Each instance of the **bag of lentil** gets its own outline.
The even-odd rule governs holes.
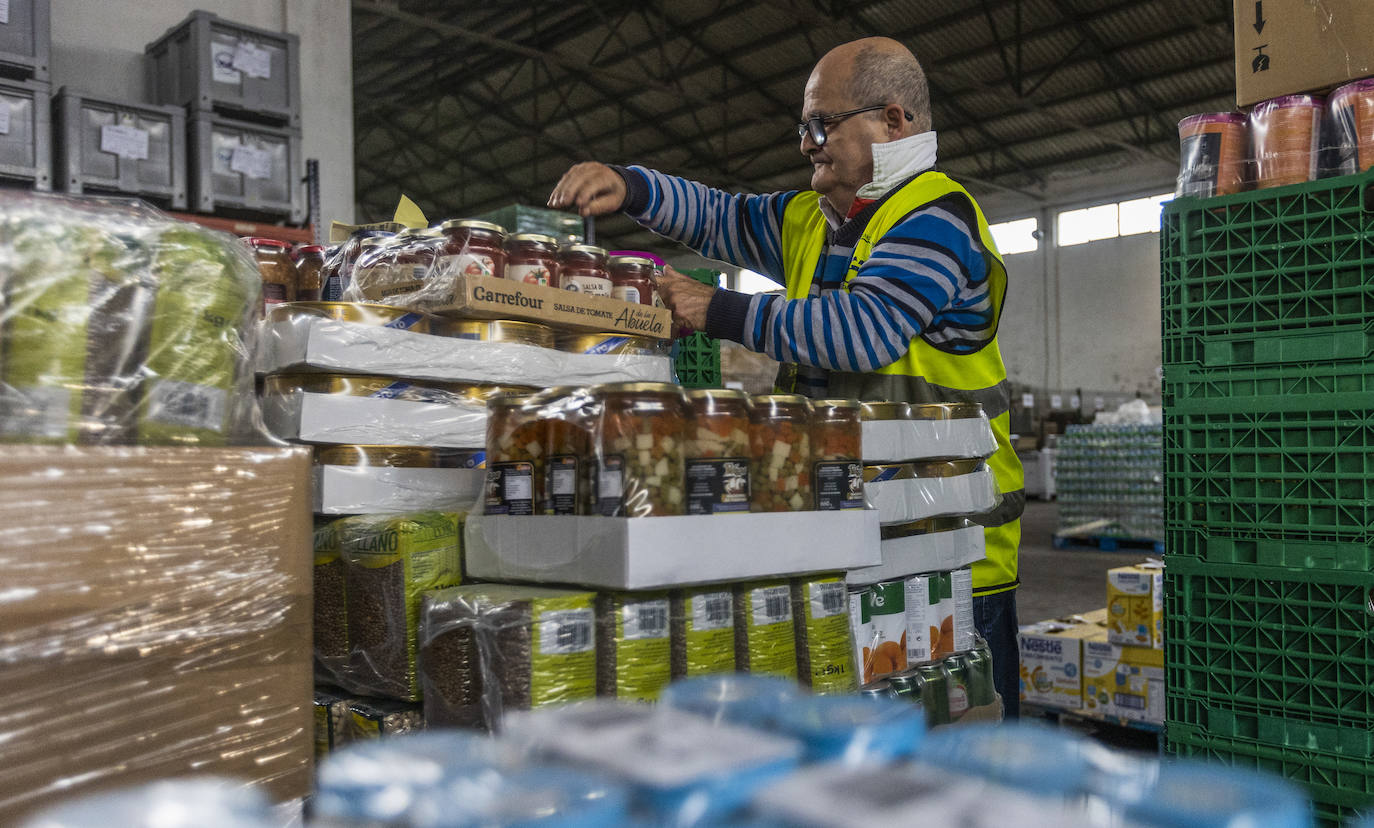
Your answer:
[[[592,699],[596,692],[596,661],[593,593],[499,584],[480,584],[431,591],[424,595],[420,626],[419,666],[426,722],[431,726],[457,726],[496,729],[505,712]]]
[[[795,630],[799,680],[817,694],[840,694],[856,692],[858,685],[854,656],[854,648],[848,613],[848,592],[843,574],[794,579],[790,585]]]
[[[353,692],[417,702],[420,692],[416,666],[418,625],[422,593],[461,583],[460,516],[450,513],[422,512],[396,515],[369,515],[343,519],[337,523],[345,574],[346,624],[350,653],[348,665],[340,683]]]
[[[717,585],[683,590],[675,593],[672,599],[670,616],[671,632],[671,671],[673,679],[722,673],[733,673],[736,668],[734,637],[733,593],[730,587]]]
[[[419,705],[387,699],[361,699],[353,702],[349,708],[349,728],[348,741],[360,741],[400,735],[423,729],[425,725]]]
[[[630,700],[654,701],[671,679],[670,649],[670,603],[666,593],[601,593],[596,600],[597,695]]]
[[[315,755],[317,761],[348,742],[350,733],[350,708],[355,700],[349,698],[340,691],[336,691],[331,688],[317,687],[314,693]]]
[[[742,585],[735,587],[735,639],[736,661],[739,670],[752,673],[779,675],[795,679],[797,675],[797,651],[792,609],[791,589],[786,581]]]
[[[313,548],[314,646],[314,658],[317,681],[337,682],[347,669],[349,656],[346,622],[345,566],[340,553],[338,518],[317,516],[315,520]]]

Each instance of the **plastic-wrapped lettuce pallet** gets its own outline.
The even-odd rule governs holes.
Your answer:
[[[300,372],[357,373],[443,382],[511,384],[539,387],[637,381],[670,381],[672,362],[664,355],[575,353],[521,343],[484,341],[442,335],[444,321],[419,311],[365,304],[303,303],[277,306],[270,312],[263,328],[259,373]]]
[[[1064,534],[1091,524],[1089,535],[1163,540],[1163,427],[1159,425],[1070,425],[1060,441],[1056,463],[1060,532]]]

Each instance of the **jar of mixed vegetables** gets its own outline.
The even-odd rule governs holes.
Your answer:
[[[741,391],[726,389],[695,389],[687,393],[693,416],[687,425],[685,448],[685,476],[688,514],[748,513],[750,509],[750,424],[748,395]]]
[[[542,423],[538,419],[534,395],[510,394],[488,400],[487,447],[487,479],[485,514],[534,515],[537,508],[542,509],[543,496],[541,491],[546,453]]]
[[[548,515],[575,515],[587,513],[588,468],[586,458],[590,450],[592,418],[595,412],[594,400],[587,389],[563,387],[550,389],[536,396],[534,404],[541,424],[545,451],[544,472],[541,488],[544,498],[542,513]]]
[[[864,509],[864,487],[862,457],[862,437],[859,401],[850,399],[813,400],[812,410],[811,438],[813,483],[815,494],[815,508],[822,511]]]
[[[683,390],[678,386],[665,383],[638,382],[601,385],[592,389],[598,414],[591,437],[590,468],[590,513],[600,515],[637,517],[680,515],[685,513],[684,475],[684,442],[689,410]]]
[[[811,509],[814,504],[811,478],[810,405],[804,396],[787,394],[758,395],[751,399],[750,436],[753,464],[751,476],[751,511],[758,512],[802,511]]]

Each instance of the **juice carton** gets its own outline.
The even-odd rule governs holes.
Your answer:
[[[1113,569],[1107,572],[1107,603],[1109,640],[1114,644],[1163,649],[1163,610],[1164,574],[1162,564],[1147,563]]]

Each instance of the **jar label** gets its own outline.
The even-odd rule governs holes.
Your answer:
[[[594,502],[596,515],[615,516],[621,513],[623,502],[624,457],[617,455],[606,455],[601,458],[593,478],[595,485]]]
[[[520,461],[489,464],[487,476],[486,514],[530,515],[534,514],[533,485],[534,472],[532,463]]]
[[[561,280],[560,287],[565,290],[582,293],[593,296],[601,296],[610,297],[612,293],[612,282],[607,278],[588,276],[568,276]]]
[[[745,458],[689,460],[686,464],[686,477],[688,514],[747,513],[750,509],[750,494],[749,461]]]
[[[630,286],[614,286],[612,290],[612,296],[617,299],[631,303],[638,304],[641,302],[640,293],[637,288]]]
[[[264,282],[262,285],[262,292],[264,303],[268,305],[282,303],[287,301],[287,292],[285,284],[273,282]]]
[[[335,273],[326,278],[322,291],[322,301],[333,302],[341,301],[348,283],[341,274]]]
[[[441,265],[440,269],[443,274],[455,276],[482,276],[491,277],[497,275],[494,261],[490,256],[468,253],[444,256],[440,260]]]
[[[576,455],[553,455],[548,458],[546,465],[548,478],[549,500],[549,513],[556,515],[576,515],[577,508],[578,459]]]
[[[814,476],[816,497],[816,509],[820,511],[851,510],[864,508],[864,485],[862,464],[857,461],[825,461],[816,463]]]
[[[666,308],[666,307],[656,286],[654,287],[652,293],[652,305],[656,308]]]
[[[508,264],[506,268],[505,279],[529,284],[547,286],[550,281],[550,269],[544,264]]]

